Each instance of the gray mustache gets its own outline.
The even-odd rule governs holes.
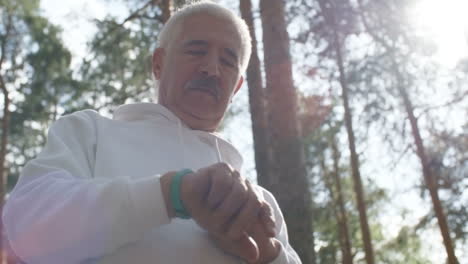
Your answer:
[[[200,78],[189,81],[186,88],[189,89],[198,89],[206,91],[210,93],[217,98],[218,98],[219,92],[219,85],[217,79],[212,77],[205,78],[201,77],[203,78]]]

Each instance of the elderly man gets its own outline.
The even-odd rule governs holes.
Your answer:
[[[16,254],[26,262],[31,264],[100,263],[126,264],[135,263],[236,263],[243,261],[251,263],[300,263],[299,258],[289,244],[285,223],[274,197],[267,191],[251,184],[239,175],[242,159],[238,151],[230,144],[213,133],[221,121],[228,105],[241,86],[250,53],[250,36],[245,23],[230,11],[214,3],[201,2],[184,7],[169,20],[160,34],[158,46],[153,55],[153,73],[159,88],[158,104],[139,104],[123,105],[115,111],[113,119],[108,119],[91,110],[81,111],[61,118],[50,128],[47,144],[40,155],[25,166],[19,181],[6,205],[3,217],[9,242]]]

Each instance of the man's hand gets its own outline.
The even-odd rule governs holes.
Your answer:
[[[199,225],[210,233],[219,236],[224,236],[232,240],[239,240],[242,236],[257,220],[262,207],[269,207],[269,205],[262,201],[253,190],[248,181],[241,178],[238,172],[234,170],[226,163],[218,163],[211,166],[203,168],[194,173],[188,174],[183,178],[181,185],[181,199],[185,207],[192,217]],[[168,209],[168,213],[171,218],[174,214],[169,197],[169,188],[171,177],[176,173],[167,173],[161,177],[161,184]],[[270,232],[273,232],[274,227],[270,224],[269,228]],[[255,248],[254,244],[250,242],[250,247]]]
[[[269,206],[268,209],[262,210],[262,213],[259,219],[253,227],[248,231],[248,235],[254,240],[258,247],[259,253],[259,257],[257,261],[251,263],[269,263],[275,259],[279,254],[281,247],[280,243],[275,237],[275,232],[273,232],[273,236],[270,232],[269,228],[265,228],[265,221],[269,225],[274,227],[274,222],[270,222],[271,220],[270,214],[271,210]]]
[[[240,239],[234,241],[224,236],[220,236],[212,235],[212,238],[220,249],[230,254],[241,258],[249,263],[268,263],[274,260],[278,256],[281,247],[279,241],[271,235],[270,231],[265,228],[264,222],[265,220],[261,218],[266,216],[266,213],[264,213],[248,231],[248,233],[244,233]],[[252,250],[251,244],[253,243],[256,247]],[[266,209],[261,211],[266,212]]]

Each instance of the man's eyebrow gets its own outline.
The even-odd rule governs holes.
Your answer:
[[[203,40],[192,40],[188,41],[183,45],[184,47],[201,46],[208,46],[208,42]]]

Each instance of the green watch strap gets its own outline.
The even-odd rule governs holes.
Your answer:
[[[190,215],[185,208],[183,204],[180,196],[180,192],[182,180],[183,177],[188,174],[193,173],[193,171],[189,169],[182,169],[184,170],[179,171],[172,177],[170,187],[170,197],[173,208],[177,217],[184,219],[190,219],[191,217]]]

